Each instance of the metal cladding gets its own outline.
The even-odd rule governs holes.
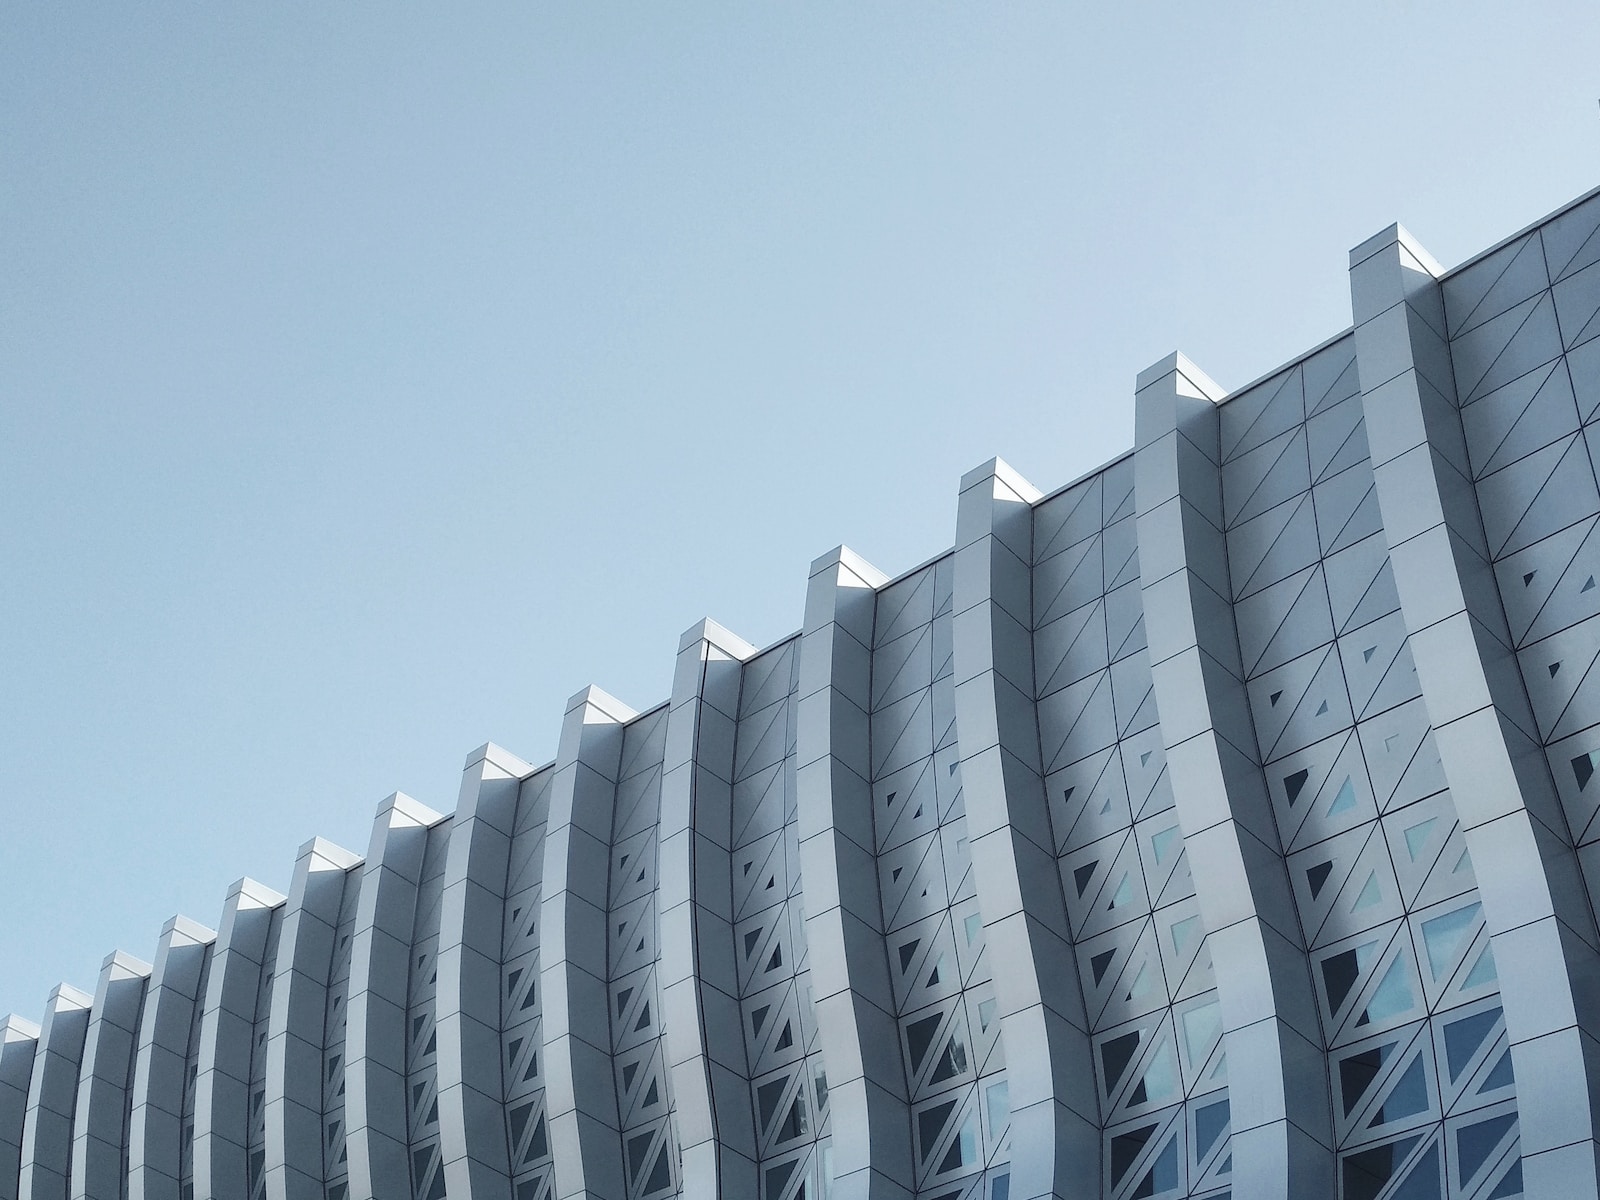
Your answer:
[[[58,987],[40,1022],[0,1021],[0,1200],[567,1200],[1035,1200],[1046,1197],[1587,1198],[1600,1195],[1600,941],[1593,904],[1600,860],[1600,192],[1447,273],[1396,226],[1351,252],[1352,328],[1231,396],[1176,354],[1137,376],[1134,451],[1047,497],[996,459],[961,480],[953,550],[892,581],[843,547],[812,564],[801,632],[762,651],[707,620],[682,637],[670,701],[640,715],[594,687],[568,703],[555,762],[538,769],[491,745],[471,754],[453,817],[396,794],[381,805],[365,858],[315,840],[302,851],[287,898],[246,879],[230,892],[216,931],[178,917],[162,932],[153,967],[120,953],[107,959],[94,994]]]

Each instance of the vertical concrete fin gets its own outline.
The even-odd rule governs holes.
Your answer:
[[[300,847],[273,965],[273,987],[267,1025],[267,1067],[263,1105],[266,1194],[269,1200],[321,1200],[324,1194],[323,1150],[323,1092],[326,1008],[341,911],[357,887],[362,859],[353,853],[318,837]]]
[[[800,649],[797,719],[797,803],[811,977],[828,1080],[835,1194],[869,1200],[908,1200],[913,1169],[909,1106],[888,976],[881,907],[877,887],[870,778],[870,677],[876,592],[888,579],[842,546],[811,564]]]
[[[662,992],[668,1060],[682,1146],[683,1195],[730,1198],[757,1194],[756,1133],[749,1098],[750,1075],[741,1027],[732,923],[731,811],[736,726],[743,664],[756,649],[708,619],[687,631],[680,641],[667,727],[662,782],[658,891]]]
[[[1227,549],[1220,522],[1219,389],[1183,356],[1174,354],[1139,374],[1136,398],[1135,487],[1142,598],[1154,686],[1175,803],[1214,966],[1230,1077],[1251,1082],[1230,1090],[1234,1194],[1243,1196],[1334,1194],[1333,1139],[1321,1032],[1308,965],[1250,715],[1230,597],[1216,594],[1197,567],[1226,576]]]
[[[72,1200],[97,1200],[121,1197],[124,1191],[124,1155],[128,1140],[127,1124],[135,1049],[152,970],[152,965],[119,951],[104,960],[86,1038],[76,1098],[70,1193]]]
[[[178,1200],[184,1153],[182,1134],[194,1036],[209,962],[217,936],[215,931],[179,915],[166,923],[160,937],[145,1002],[136,1045],[128,1137],[128,1195],[131,1200]]]
[[[540,903],[540,976],[544,994],[543,1031],[546,1065],[546,1110],[554,1152],[557,1200],[580,1196],[588,1200],[626,1200],[617,1092],[610,1051],[607,932],[610,843],[625,724],[635,713],[593,686],[574,696],[567,707],[552,781],[544,846],[543,891]]]
[[[498,952],[497,1061],[502,1063],[501,1113],[491,1124],[507,1147],[512,1186],[516,1192],[537,1197],[553,1194],[553,1187],[544,1191],[554,1171],[554,1145],[546,1112],[548,1061],[542,1036],[544,987],[540,971],[540,952],[545,835],[554,764],[532,771],[518,786],[506,868],[503,873],[501,915],[502,939]],[[471,1170],[480,1170],[476,1159]]]
[[[487,744],[468,757],[451,829],[442,885],[436,993],[437,1078],[441,1160],[448,1195],[511,1194],[512,1174],[499,1108],[504,1098],[500,1049],[500,985],[508,862],[522,782],[534,768],[499,747]]]
[[[378,809],[361,880],[352,939],[346,1037],[345,1114],[350,1196],[406,1198],[412,1194],[407,1118],[408,985],[419,888],[432,827],[445,818],[399,792],[387,798]]]
[[[258,1042],[257,1031],[266,1032],[276,948],[286,897],[246,878],[233,885],[225,901],[202,1007],[194,1121],[194,1182],[196,1194],[223,1200],[249,1200],[265,1167],[265,1150],[252,1152],[258,1122],[264,1136],[265,1040]]]
[[[0,1019],[0,1200],[17,1200],[21,1162],[24,1124],[28,1102],[28,1092],[41,1032],[40,1027],[13,1014]]]
[[[1417,676],[1473,867],[1496,964],[1516,1079],[1539,1084],[1517,1093],[1524,1180],[1530,1197],[1592,1197],[1600,1187],[1600,1113],[1590,1082],[1600,1078],[1600,965],[1595,924],[1556,787],[1538,743],[1537,725],[1517,668],[1469,471],[1436,263],[1397,225],[1351,251],[1350,281],[1363,411],[1390,560]]]
[[[69,1194],[76,1093],[94,997],[70,985],[60,984],[51,992],[39,1035],[27,1097],[21,1148],[18,1195],[26,1200],[63,1200]]]
[[[1012,1153],[1010,1191],[1018,1200],[1070,1196],[1085,1187],[1098,1191],[1101,1152],[1091,1047],[1057,867],[1034,708],[1032,582],[1033,507],[1040,493],[998,459],[968,473],[961,481],[954,566],[953,643],[956,715],[966,820],[987,951],[998,965],[993,976],[1005,1043],[1036,1049],[1007,1061]]]

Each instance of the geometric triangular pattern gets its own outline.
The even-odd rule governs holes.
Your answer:
[[[1589,517],[1501,559],[1495,566],[1499,590],[1514,645],[1522,647],[1600,613],[1600,537],[1595,536],[1600,519]]]
[[[1247,678],[1281,665],[1304,652],[1307,647],[1325,644],[1334,637],[1331,611],[1322,567],[1318,565],[1306,569],[1252,594],[1237,605],[1236,612],[1241,656]]]
[[[1553,286],[1552,290],[1558,323],[1561,329],[1563,348],[1569,349],[1600,335],[1600,270],[1590,266],[1569,275]]]
[[[967,844],[954,725],[951,564],[948,556],[884,588],[878,595],[873,636],[869,723],[871,792],[879,901],[885,923],[887,964],[900,1032],[900,1050],[919,1148],[918,1178],[942,1184],[970,1177],[996,1159],[1002,1146],[985,1141],[986,1136],[1004,1138],[1007,1128],[981,1119],[979,1093],[998,1082],[1003,1057],[992,1052],[1000,1031],[992,1013],[975,1031],[965,999],[988,986],[989,978]],[[1046,639],[1054,659],[1045,678],[1060,675],[1060,694],[1074,694],[1074,680],[1091,671],[1101,677],[1106,717],[1115,730],[1102,605],[1078,606],[1071,598],[1086,579],[1098,594],[1103,571],[1098,540],[1079,539],[1058,555],[1064,571],[1046,584],[1060,613]],[[784,1084],[799,1093],[798,1075]]]
[[[1228,565],[1232,579],[1233,599],[1237,600],[1314,564],[1317,559],[1317,526],[1311,493],[1304,493],[1230,529],[1227,534]]]
[[[1398,609],[1399,600],[1389,559],[1387,542],[1381,534],[1374,534],[1327,558],[1323,563],[1335,629],[1342,634]]]
[[[1304,427],[1306,415],[1302,368],[1297,364],[1290,369],[1239,394],[1220,410],[1220,447],[1224,466],[1231,466],[1254,451],[1286,433]]]
[[[1547,742],[1567,736],[1592,723],[1599,708],[1595,697],[1597,648],[1592,637],[1592,621],[1581,623],[1525,647],[1517,654],[1540,733]]]
[[[1311,417],[1307,424],[1309,467],[1313,483],[1320,483],[1369,458],[1370,452],[1365,433],[1359,394],[1354,394]]]
[[[1346,336],[1338,339],[1311,354],[1301,364],[1307,418],[1311,420],[1347,400],[1360,395],[1360,383],[1358,378],[1354,338]]]
[[[507,896],[502,914],[500,1042],[508,1142],[511,1158],[512,1185],[516,1196],[545,1197],[553,1185],[553,1150],[546,1119],[542,1045],[542,991],[540,987],[539,914],[544,841],[553,773],[547,768],[530,777],[520,787],[510,842]]]
[[[1555,360],[1489,393],[1462,410],[1462,422],[1475,478],[1480,478],[1577,431],[1580,421],[1569,377],[1560,360]]]
[[[1454,273],[1444,281],[1442,291],[1451,337],[1460,337],[1474,328],[1537,295],[1549,286],[1542,241],[1535,232],[1516,240],[1473,264],[1471,269]]]
[[[1384,813],[1445,789],[1445,780],[1423,701],[1419,698],[1373,717],[1358,726],[1358,734],[1379,810]]]
[[[436,1025],[439,939],[444,869],[451,817],[430,828],[419,881],[408,971],[406,1026],[406,1056],[407,1139],[411,1154],[413,1200],[435,1200],[444,1194],[443,1165],[440,1155],[440,1124],[438,1104],[438,1049]]]
[[[1224,523],[1229,527],[1259,515],[1310,488],[1312,482],[1304,426],[1298,426],[1230,460],[1226,469],[1229,481],[1224,493]]]
[[[1480,324],[1452,341],[1451,357],[1455,370],[1457,389],[1463,406],[1468,405],[1507,383],[1560,356],[1562,346],[1553,303],[1547,293],[1541,293]]]
[[[1600,229],[1600,205],[1591,199],[1572,207],[1543,225],[1538,231],[1552,280],[1560,280],[1600,259],[1600,237],[1595,236]]]
[[[1495,994],[1498,984],[1483,951],[1474,880],[1429,724],[1389,559],[1349,340],[1314,355],[1325,360],[1305,373],[1304,426],[1270,416],[1275,380],[1260,386],[1228,436],[1230,399],[1223,407],[1222,497],[1236,626],[1249,706],[1301,932],[1310,949],[1324,1039],[1339,1052],[1329,1066],[1343,1190],[1351,1196],[1435,1195],[1444,1183],[1444,1100],[1435,1064],[1430,1013]],[[1470,355],[1462,394],[1485,405],[1467,416],[1468,453],[1481,471],[1499,472],[1504,502],[1485,519],[1495,550],[1515,549],[1521,528],[1551,529],[1552,512],[1580,521],[1595,483],[1582,479],[1574,451],[1562,494],[1540,492],[1558,466],[1559,446],[1545,468],[1537,455],[1559,438],[1578,448],[1577,405],[1552,363],[1554,308],[1536,295],[1543,284],[1543,256],[1523,243],[1492,264],[1495,278],[1450,288],[1450,319],[1479,339],[1478,359]],[[1108,886],[1102,852],[1094,868],[1069,858],[1090,891]],[[1133,949],[1120,947],[1107,969],[1131,970]],[[1173,968],[1173,951],[1158,934],[1157,946]],[[1163,931],[1181,940],[1186,926],[1180,920]]]
[[[752,1110],[767,1118],[758,1122],[757,1171],[765,1198],[796,1200],[815,1184],[819,1147],[829,1140],[826,1078],[816,1032],[803,927],[794,784],[798,657],[793,639],[748,660],[742,668],[737,722],[734,733],[730,858],[733,910],[733,954]],[[897,591],[887,617],[914,631],[917,614],[931,612],[934,598],[931,585]],[[928,674],[934,648],[927,639],[906,638],[895,657],[901,675]],[[898,685],[880,680],[882,693]]]
[[[1262,756],[1269,761],[1320,740],[1352,724],[1350,702],[1336,649],[1330,644],[1254,678],[1246,685]]]
[[[1323,556],[1334,554],[1379,531],[1381,524],[1374,478],[1368,463],[1364,460],[1351,468],[1326,477],[1313,488],[1312,501],[1315,513],[1317,536]]]
[[[1572,433],[1484,477],[1477,486],[1491,555],[1498,559],[1600,511],[1600,501],[1584,438]]]
[[[1092,522],[1091,487],[1082,483],[1035,508],[1033,673],[1047,800],[1066,913],[1102,1087],[1108,1062],[1124,1072],[1102,1104],[1108,1126],[1102,1172],[1113,1196],[1185,1196],[1195,1181],[1225,1187],[1228,1179],[1226,1077],[1211,960],[1175,813],[1162,733],[1158,725],[1127,504],[1103,502],[1104,527]],[[1295,369],[1225,414],[1224,444],[1245,487],[1227,500],[1226,519],[1249,530],[1264,528],[1286,496],[1305,493],[1311,486],[1301,373]],[[1269,631],[1250,652],[1255,659],[1275,653],[1270,630],[1313,623],[1331,643],[1328,603],[1319,572],[1307,572],[1289,585],[1270,586],[1250,601],[1261,613],[1250,627]],[[1354,378],[1347,361],[1320,363],[1318,396],[1347,395]],[[1195,1120],[1209,1136],[1196,1161],[1187,1153],[1187,1131]],[[1192,1063],[1191,1043],[1204,1060]]]
[[[1419,696],[1421,691],[1407,642],[1406,628],[1402,614],[1394,612],[1341,638],[1338,646],[1353,710],[1359,721]]]

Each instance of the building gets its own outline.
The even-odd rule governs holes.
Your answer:
[[[1048,496],[995,460],[962,479],[954,550],[892,581],[843,548],[812,564],[801,632],[760,652],[709,621],[683,635],[670,701],[639,715],[594,688],[569,702],[555,762],[536,768],[491,745],[469,756],[456,813],[443,817],[398,794],[381,805],[364,858],[317,839],[303,847],[287,898],[246,879],[228,894],[217,931],[178,917],[162,931],[153,966],[119,953],[107,958],[94,994],[58,987],[41,1021],[0,1024],[0,1198],[312,1198],[1027,1200],[1036,1197],[1592,1198],[1600,1191],[1600,937],[1591,896],[1600,882],[1600,484],[1600,191],[1450,272],[1394,226],[1351,252],[1352,328],[1227,397],[1176,354],[1138,375],[1134,451]]]

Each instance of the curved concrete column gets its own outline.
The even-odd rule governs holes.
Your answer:
[[[743,663],[756,649],[708,619],[686,632],[680,640],[667,728],[661,802],[659,889],[662,991],[668,1059],[682,1145],[682,1189],[684,1196],[732,1198],[757,1195],[757,1147],[739,1005],[732,922],[731,809],[735,738]]]
[[[797,799],[802,877],[805,881],[806,930],[819,1032],[828,1077],[835,1196],[843,1200],[909,1200],[913,1166],[909,1107],[886,957],[875,861],[870,772],[870,678],[876,591],[888,579],[854,553],[841,546],[811,564],[800,650],[797,720]]]
[[[119,950],[108,957],[103,965],[87,1031],[76,1100],[70,1194],[74,1200],[98,1200],[123,1196],[125,1181],[123,1156],[128,1137],[127,1126],[135,1047],[153,966]]]
[[[286,897],[246,878],[233,885],[225,902],[202,1007],[194,1134],[194,1177],[196,1194],[215,1200],[247,1200],[251,1193],[249,1154],[251,1118],[250,1093],[261,987],[272,976],[272,954]]]
[[[1364,417],[1397,592],[1423,697],[1473,866],[1496,964],[1516,1078],[1539,1083],[1517,1092],[1524,1180],[1528,1196],[1593,1198],[1600,1189],[1600,1107],[1588,1081],[1600,1079],[1600,964],[1595,924],[1568,828],[1516,661],[1487,550],[1458,407],[1437,264],[1397,225],[1351,251],[1350,282]]]
[[[1035,1049],[1007,1059],[1012,1152],[1010,1194],[1018,1200],[1074,1195],[1084,1188],[1098,1191],[1101,1168],[1100,1123],[1091,1044],[1055,855],[1035,717],[1031,587],[1033,508],[1041,493],[998,458],[970,472],[961,481],[954,569],[953,640],[955,705],[968,836],[1005,1044]]]
[[[273,966],[273,989],[268,1028],[265,1110],[266,1194],[269,1200],[323,1200],[322,1143],[322,1091],[325,1014],[335,937],[347,892],[359,879],[360,857],[319,837],[300,847]]]
[[[544,842],[554,765],[550,763],[532,772],[519,786],[503,889],[498,1051],[503,1064],[503,1106],[496,1124],[507,1143],[514,1187],[537,1197],[556,1168],[546,1109],[546,1066],[543,1033],[543,981],[540,974],[540,924],[544,861]]]
[[[443,881],[436,993],[437,1070],[441,1154],[448,1193],[473,1196],[511,1195],[512,1174],[500,1108],[504,1091],[499,1047],[501,1023],[499,987],[509,855],[522,781],[533,774],[532,766],[492,743],[469,755],[451,828]]]
[[[26,1115],[29,1084],[41,1031],[38,1026],[13,1014],[0,1019],[0,1200],[16,1200],[21,1162],[24,1120]]]
[[[144,1005],[135,1055],[128,1137],[128,1195],[131,1200],[179,1200],[185,1100],[193,1036],[200,1011],[200,999],[217,933],[180,915],[168,921],[162,931]]]
[[[76,1094],[93,998],[75,987],[62,983],[51,992],[37,1044],[27,1098],[21,1149],[18,1194],[24,1200],[68,1200]]]
[[[612,818],[626,722],[634,717],[632,709],[592,686],[572,697],[565,715],[549,802],[541,906],[541,981],[544,992],[543,1024],[547,1079],[546,1110],[554,1149],[556,1197],[582,1196],[589,1200],[626,1200],[616,1084],[611,1065],[606,924]]]
[[[1230,598],[1226,542],[1222,532],[1218,403],[1223,393],[1181,355],[1172,355],[1139,375],[1136,399],[1135,486],[1142,597],[1153,679],[1174,799],[1214,966],[1230,1077],[1251,1082],[1230,1092],[1234,1195],[1253,1197],[1334,1195],[1334,1156],[1323,1042],[1307,960],[1251,719]]]
[[[361,880],[351,951],[345,1078],[346,1147],[349,1165],[349,1195],[354,1198],[408,1197],[413,1193],[408,1148],[406,1074],[408,979],[418,890],[430,829],[444,818],[409,797],[396,792],[379,806]]]

